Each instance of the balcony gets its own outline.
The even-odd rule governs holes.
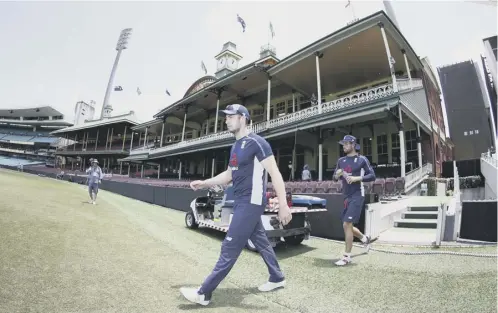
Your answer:
[[[395,94],[392,84],[385,84],[346,96],[327,102],[322,103],[322,114],[329,114],[333,112],[356,107],[368,102],[385,99]],[[148,152],[152,155],[158,154],[162,154],[202,144],[204,145],[233,138],[233,134],[228,131],[223,131],[169,145],[164,147],[152,149],[133,149],[130,155],[143,154]],[[265,121],[254,124],[249,127],[251,132],[258,133],[305,120],[314,117],[318,117],[319,113],[318,106],[316,105],[311,107],[273,119],[269,121]],[[412,84],[407,80],[397,80],[399,93],[422,88],[422,79],[412,79]]]

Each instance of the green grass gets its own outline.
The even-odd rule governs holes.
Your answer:
[[[0,169],[0,312],[14,313],[19,312],[182,312],[197,308],[183,300],[178,290],[181,286],[198,286],[213,268],[218,256],[223,235],[212,231],[187,229],[184,225],[184,213],[144,203],[104,191],[100,191],[97,205],[86,204],[88,197],[85,186]],[[307,312],[313,313],[355,312],[496,312],[497,259],[441,255],[409,256],[372,252],[355,257],[353,266],[338,268],[332,263],[343,252],[343,245],[323,240],[313,239],[298,247],[277,247],[277,254],[288,281],[287,288],[263,295],[255,288],[267,279],[266,267],[258,254],[244,251],[232,271],[215,293],[211,305],[201,310],[208,312]],[[477,253],[496,253],[496,247],[452,249]],[[362,254],[362,248],[353,248],[353,254]]]

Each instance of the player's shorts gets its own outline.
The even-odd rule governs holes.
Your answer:
[[[344,209],[341,216],[341,221],[344,222],[350,222],[354,224],[358,223],[360,219],[362,210],[363,210],[364,201],[364,197],[362,196],[353,196],[355,197],[346,198],[344,201]]]
[[[89,188],[88,189],[91,194],[92,190],[96,195],[98,192],[99,187],[98,183],[92,183],[94,184],[89,184]]]

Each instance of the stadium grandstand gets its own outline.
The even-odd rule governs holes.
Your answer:
[[[275,48],[269,44],[261,47],[259,58],[239,68],[241,57],[232,41],[225,43],[220,53],[215,56],[218,65],[215,74],[201,77],[188,88],[183,98],[161,110],[145,123],[139,123],[132,112],[124,115],[112,116],[112,106],[106,107],[102,118],[54,131],[50,134],[71,140],[71,144],[57,149],[56,154],[63,160],[65,170],[82,171],[91,158],[97,158],[105,172],[120,180],[145,181],[149,184],[187,186],[190,179],[211,177],[226,169],[229,158],[229,150],[234,138],[227,130],[220,110],[232,103],[243,103],[251,113],[251,129],[271,142],[280,170],[290,189],[300,192],[341,192],[341,186],[330,181],[338,158],[344,154],[338,142],[347,133],[357,137],[360,143],[360,153],[369,159],[376,171],[377,180],[366,187],[377,194],[395,194],[409,191],[429,173],[440,176],[443,161],[452,159],[453,144],[446,134],[440,98],[441,92],[429,60],[418,56],[396,26],[384,11],[379,11],[344,27],[281,60],[277,56]],[[308,165],[313,177],[313,182],[299,182],[304,165]]]
[[[73,125],[65,121],[62,113],[49,106],[41,106],[32,108],[24,108],[0,109],[0,166],[16,166],[37,165],[54,167],[58,164],[55,153],[58,147],[68,143],[60,139],[49,134],[54,130],[63,128]]]
[[[51,133],[54,136],[59,136],[71,142],[69,145],[59,147],[56,152],[57,156],[64,161],[65,166],[63,167],[67,173],[84,171],[91,158],[95,158],[99,161],[100,165],[106,174],[119,174],[123,170],[118,163],[117,159],[127,157],[131,148],[135,145],[141,145],[143,139],[132,132],[132,127],[139,124],[133,111],[123,114],[112,116],[112,106],[109,105],[105,108],[103,118],[87,120],[74,126],[56,130]]]
[[[134,144],[129,156],[117,160],[122,166],[139,169],[131,171],[143,178],[175,178],[179,181],[215,176],[227,167],[230,147],[234,137],[226,129],[224,118],[218,111],[230,104],[241,103],[249,109],[251,116],[251,129],[271,142],[280,169],[290,188],[300,192],[340,192],[340,186],[330,182],[338,157],[344,154],[337,142],[346,134],[352,134],[360,140],[360,152],[370,160],[377,173],[377,180],[369,186],[379,193],[394,193],[411,188],[420,178],[429,173],[440,175],[442,162],[452,158],[452,142],[446,135],[440,99],[440,89],[428,59],[419,57],[385,12],[381,11],[353,23],[305,47],[282,60],[277,57],[275,48],[268,44],[261,47],[259,59],[238,69],[238,64],[242,57],[238,54],[234,43],[228,41],[216,57],[218,64],[217,73],[199,78],[189,89],[183,98],[160,111],[150,121],[131,127],[143,139],[138,145]],[[305,163],[311,170],[314,182],[304,183],[298,182]]]

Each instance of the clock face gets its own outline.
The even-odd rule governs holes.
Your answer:
[[[223,58],[219,60],[218,63],[220,67],[224,65],[225,65],[226,61],[226,58]]]

